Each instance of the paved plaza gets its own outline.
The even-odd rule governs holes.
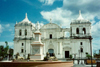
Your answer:
[[[91,67],[91,65],[86,65],[76,64],[72,67]],[[96,65],[93,65],[93,67],[96,67]]]
[[[91,65],[81,64],[77,64],[77,61],[75,61],[73,65],[73,63],[67,63],[67,66],[66,63],[56,64],[52,64],[52,67],[91,67]],[[51,67],[51,64],[45,64],[45,67],[48,66],[46,67]],[[0,62],[11,62],[13,61],[4,60],[2,61]],[[37,67],[44,67],[44,65],[40,65],[38,66],[34,66]],[[93,67],[96,67],[96,65],[93,65]]]
[[[83,63],[85,62],[83,61],[80,61],[79,65],[76,59],[74,62],[74,63],[73,67],[91,67],[91,65],[87,65]],[[93,67],[96,67],[96,65],[93,65]],[[80,63],[82,62],[83,64]]]

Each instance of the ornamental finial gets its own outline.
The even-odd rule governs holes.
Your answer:
[[[52,23],[52,19],[50,17],[50,23]]]
[[[79,18],[78,16],[77,20],[83,20],[83,18],[81,14],[81,10],[79,10]]]
[[[79,10],[79,15],[81,15],[81,10]]]
[[[27,18],[27,12],[25,15],[25,18]]]
[[[37,31],[39,31],[39,21],[37,21]]]

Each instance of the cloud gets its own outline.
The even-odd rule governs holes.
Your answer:
[[[2,29],[3,29],[2,25],[0,23],[0,33],[2,33]]]
[[[67,27],[68,25],[68,28],[72,19],[71,18],[72,12],[71,11],[60,8],[57,8],[51,11],[42,11],[40,12],[44,19],[46,19],[49,23],[51,17],[53,23],[62,24],[62,26]]]
[[[100,50],[100,46],[98,42],[100,42],[100,39],[98,38],[94,38],[92,44],[93,50],[98,52]]]
[[[63,0],[63,6],[61,7],[57,7],[57,8],[50,11],[41,11],[40,14],[42,15],[43,19],[47,20],[49,23],[50,18],[51,18],[53,23],[62,24],[62,27],[66,27],[66,28],[70,27],[70,25],[71,21],[77,19],[78,17],[78,11],[81,10],[82,15],[84,19],[90,20],[92,24],[91,29],[91,31],[93,39],[93,50],[100,49],[98,46],[100,46],[99,43],[100,40],[97,39],[100,39],[100,21],[98,22],[96,22],[95,18],[96,16],[99,20],[100,18],[100,8],[99,10],[100,6],[99,2],[100,2],[99,0]],[[68,35],[67,33],[66,35]]]
[[[9,32],[14,31],[14,25],[16,24],[2,24],[3,28],[4,26],[3,31],[11,31]]]
[[[98,22],[94,25],[93,25],[91,29],[92,35],[95,39],[96,38],[100,37],[100,21]]]
[[[51,17],[53,19],[51,20],[55,23],[60,24],[64,24],[61,26],[66,27],[68,26],[69,27],[68,25],[70,25],[70,22],[73,20],[77,19],[79,11],[80,10],[81,10],[83,18],[91,21],[93,25],[95,21],[94,20],[95,17],[100,18],[100,14],[99,9],[100,11],[99,7],[100,5],[98,1],[100,0],[93,1],[95,0],[90,0],[86,1],[88,0],[81,0],[83,1],[79,0],[75,1],[77,0],[63,0],[63,6],[59,8],[54,9],[50,11],[42,11],[40,12],[44,19],[46,19],[48,22]]]
[[[99,0],[94,1],[96,0],[87,0],[89,1],[85,0],[76,0],[78,1],[74,0],[64,0],[63,3],[63,9],[65,9],[69,10],[73,12],[73,14],[77,14],[78,10],[80,10],[84,13],[82,14],[88,14],[88,19],[90,16],[90,20],[91,18],[92,20],[91,15],[94,16],[92,17],[96,16],[100,17],[99,15],[100,15],[99,9],[100,11],[99,7],[100,9],[99,5],[100,6],[99,2],[100,2]]]
[[[42,5],[51,5],[56,1],[54,0],[38,0],[44,4]]]
[[[11,24],[6,24],[5,27],[9,27],[10,25]]]
[[[12,29],[9,29],[9,31],[12,31]]]
[[[32,6],[33,6],[33,3],[31,1],[27,0],[21,0],[24,2]]]
[[[12,42],[8,42],[9,47],[12,48],[14,47],[14,43]],[[5,42],[0,42],[0,45],[3,45],[5,47],[6,46]]]
[[[40,28],[44,25],[42,21],[40,24]]]

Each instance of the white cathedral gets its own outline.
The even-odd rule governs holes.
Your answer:
[[[21,54],[19,55],[26,58],[28,54],[31,54],[30,58],[34,60],[41,60],[45,57],[47,52],[51,53],[50,54],[51,57],[54,52],[55,54],[58,59],[61,58],[69,58],[70,54],[71,56],[72,54],[73,58],[78,58],[82,56],[83,58],[86,57],[86,52],[90,54],[91,53],[90,50],[90,46],[91,40],[90,42],[91,34],[91,22],[88,20],[86,20],[82,17],[81,12],[80,10],[79,12],[79,17],[75,20],[73,20],[70,24],[70,28],[63,28],[60,26],[56,24],[51,21],[48,23],[42,26],[37,21],[36,25],[32,23],[32,22],[28,20],[27,14],[26,13],[25,19],[20,22],[15,24],[15,29],[14,46],[14,56],[17,53]],[[65,36],[65,32],[69,32],[70,34],[70,36]]]

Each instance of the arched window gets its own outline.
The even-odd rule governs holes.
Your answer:
[[[24,44],[25,43],[22,43],[22,47]]]
[[[27,30],[25,28],[25,35],[27,35]]]
[[[80,42],[80,45],[82,45],[82,42]]]
[[[79,28],[76,29],[76,34],[79,34]]]
[[[51,33],[49,37],[50,37],[51,40],[52,38],[52,34]]]
[[[19,36],[23,35],[22,34],[22,31],[20,29],[19,31]]]
[[[21,49],[21,53],[25,52],[24,51],[24,49]]]
[[[86,34],[86,30],[87,29],[83,28],[83,34]]]
[[[83,48],[80,48],[81,52],[83,52]]]

